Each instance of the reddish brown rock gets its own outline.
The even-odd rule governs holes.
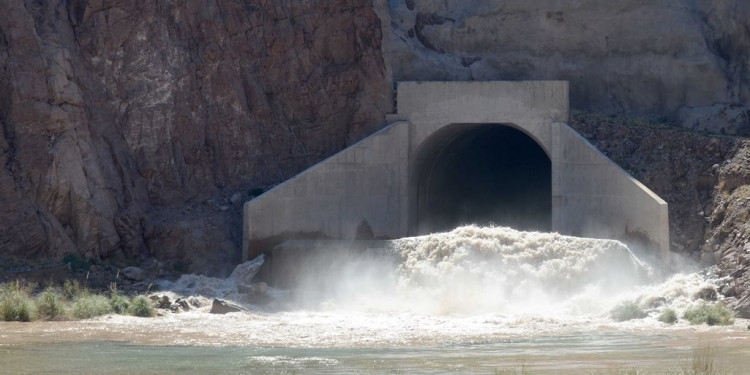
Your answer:
[[[148,255],[185,257],[194,271],[217,271],[206,266],[212,258],[231,259],[238,249],[239,210],[220,210],[233,205],[220,203],[211,214],[204,203],[208,197],[218,201],[253,188],[275,184],[383,126],[385,113],[391,112],[390,86],[381,52],[381,26],[368,0],[346,0],[319,4],[294,0],[249,2],[228,0],[181,3],[77,0],[68,2],[0,1],[4,14],[0,22],[0,187],[0,253],[9,256],[57,257],[75,252],[91,259],[133,261]],[[195,262],[204,253],[209,260]]]

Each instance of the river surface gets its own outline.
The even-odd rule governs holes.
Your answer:
[[[583,239],[552,234],[520,232],[505,228],[463,227],[447,233],[397,240],[387,256],[380,254],[328,262],[337,270],[298,275],[299,284],[292,291],[271,290],[272,302],[264,306],[247,305],[249,311],[219,315],[207,313],[212,296],[240,302],[233,281],[188,275],[176,281],[161,284],[171,298],[194,296],[195,307],[189,311],[148,318],[111,315],[84,321],[60,322],[0,323],[0,373],[15,374],[358,374],[472,373],[477,374],[619,374],[635,368],[639,374],[662,374],[688,367],[692,361],[708,352],[716,367],[727,373],[750,374],[750,321],[738,319],[729,327],[694,326],[682,319],[670,325],[656,319],[667,308],[679,313],[701,302],[694,296],[707,288],[715,288],[718,282],[709,270],[661,275],[616,241]],[[648,315],[644,318],[621,322],[612,321],[610,310],[624,301],[636,302]]]
[[[283,317],[236,313],[220,316],[197,312],[148,319],[114,316],[79,322],[0,323],[0,374],[360,374],[392,373],[401,374],[512,373],[523,368],[534,374],[615,374],[636,368],[642,373],[660,374],[687,366],[699,350],[710,349],[717,368],[736,374],[750,374],[750,335],[747,330],[748,321],[739,321],[730,327],[684,326],[671,327],[649,323],[586,323],[570,324],[547,322],[497,323],[490,317],[447,317],[406,325],[398,316],[391,319],[370,318],[370,326],[363,328],[355,322],[368,317],[360,316],[352,319],[308,312],[288,313]],[[386,329],[374,327],[392,324],[396,324]]]

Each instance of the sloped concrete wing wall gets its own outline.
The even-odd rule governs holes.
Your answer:
[[[375,237],[397,238],[405,235],[406,219],[406,190],[408,147],[408,123],[396,122],[365,139],[323,161],[245,204],[243,230],[243,259],[251,258],[274,245],[287,239],[304,238],[354,239],[359,225],[366,222]]]
[[[555,141],[553,163],[553,186],[557,184],[557,195],[553,195],[553,203],[560,207],[557,211],[558,217],[553,217],[553,223],[557,222],[557,230],[563,233],[589,237],[619,239],[658,250],[664,259],[669,253],[668,207],[667,203],[600,152],[584,138],[565,123],[556,123],[554,133]]]

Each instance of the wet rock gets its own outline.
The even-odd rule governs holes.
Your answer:
[[[169,307],[171,311],[175,312],[188,311],[191,309],[190,306],[186,300],[182,299],[178,299]]]
[[[186,298],[186,302],[191,306],[195,308],[200,308],[204,306],[205,306],[204,300],[200,298],[193,296]]]
[[[142,281],[146,278],[146,273],[143,269],[134,266],[130,266],[125,268],[121,270],[122,275],[127,279],[135,281]]]
[[[154,306],[157,308],[162,309],[170,309],[172,304],[168,296],[166,295],[154,295],[149,298],[154,302]]]
[[[238,312],[247,311],[241,307],[227,302],[219,299],[214,299],[211,308],[210,313],[215,314],[225,314],[234,312]]]
[[[707,287],[702,289],[694,295],[694,299],[702,299],[708,301],[716,301],[717,299],[717,291],[712,287]]]

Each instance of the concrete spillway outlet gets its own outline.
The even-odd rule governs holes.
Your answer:
[[[531,138],[523,132],[510,126],[499,124],[483,124],[468,126],[458,124],[456,132],[447,132],[446,137],[436,137],[434,151],[425,157],[419,177],[419,213],[417,235],[449,230],[459,226],[470,224],[507,226],[523,230],[546,231],[551,230],[551,162],[544,150]]]
[[[336,240],[288,240],[274,247],[270,252],[266,253],[266,262],[254,281],[264,281],[274,287],[282,289],[296,289],[302,287],[323,290],[331,289],[331,285],[327,285],[335,276],[351,269],[351,265],[364,262],[377,260],[381,264],[391,263],[396,264],[398,257],[393,251],[389,241],[383,240],[354,241]]]

